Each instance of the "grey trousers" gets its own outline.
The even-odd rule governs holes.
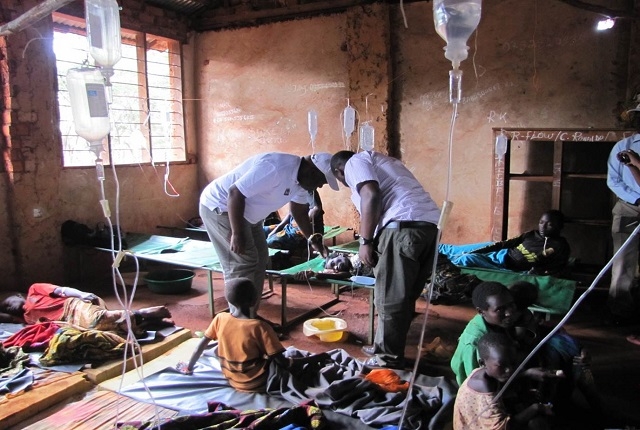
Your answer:
[[[612,262],[611,281],[608,300],[608,306],[611,313],[621,317],[630,317],[635,316],[636,306],[632,292],[634,281],[638,268],[640,238],[637,234],[627,246],[623,252]],[[618,251],[631,234],[640,221],[640,207],[618,200],[612,211],[613,218],[612,223],[612,235],[614,252]]]
[[[241,255],[230,251],[231,224],[227,212],[218,213],[210,210],[204,205],[200,205],[199,213],[222,267],[225,281],[241,277],[247,278],[253,281],[256,288],[258,299],[255,306],[252,310],[252,318],[257,313],[261,299],[269,256],[268,249],[262,222],[251,224],[244,219],[245,239],[245,253]],[[229,309],[234,310],[231,304]]]
[[[437,236],[437,227],[433,225],[416,228],[382,229],[377,242],[377,250],[380,254],[375,270],[374,301],[378,315],[374,342],[380,361],[389,362],[404,358],[406,340],[414,314],[416,301],[420,296],[431,272],[435,250],[435,243]]]

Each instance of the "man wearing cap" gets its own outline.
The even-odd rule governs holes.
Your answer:
[[[303,157],[282,153],[265,153],[253,156],[228,173],[216,179],[205,188],[201,194],[199,213],[222,266],[225,280],[243,277],[251,279],[258,290],[258,297],[261,297],[268,260],[268,248],[263,229],[263,221],[272,212],[289,203],[290,212],[304,235],[309,238],[313,232],[308,215],[309,209],[309,200],[314,190],[328,183],[332,189],[338,190],[338,184],[330,168],[330,153],[319,153]],[[320,243],[317,250],[324,254],[327,249]],[[259,307],[259,301],[252,310],[253,318]]]
[[[440,211],[438,207],[411,172],[399,160],[376,152],[366,151],[355,154],[350,151],[341,151],[333,155],[331,162],[332,171],[337,179],[351,189],[351,198],[360,214],[360,241],[359,256],[363,263],[374,268],[375,279],[374,300],[379,317],[373,345],[363,347],[364,353],[375,356],[365,363],[372,366],[403,367],[406,339],[414,314],[416,301],[420,296],[431,271],[434,257]]]
[[[612,211],[612,233],[614,253],[618,251],[630,236],[640,220],[640,134],[636,133],[617,142],[611,150],[608,161],[607,185],[616,196],[617,200]],[[608,300],[608,308],[614,324],[626,324],[638,321],[638,304],[633,294],[634,282],[638,267],[640,237],[636,234],[630,242],[612,263],[611,281]],[[623,113],[623,117],[631,128],[640,131],[640,104],[635,109],[631,109]],[[628,341],[640,345],[640,334],[629,336]]]

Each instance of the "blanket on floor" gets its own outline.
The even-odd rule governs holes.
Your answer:
[[[207,413],[209,401],[214,400],[239,410],[292,407],[313,400],[324,412],[335,413],[351,418],[343,428],[367,428],[398,424],[408,395],[404,392],[389,392],[365,378],[370,369],[339,348],[328,352],[331,358],[322,368],[313,370],[295,378],[289,372],[273,369],[270,375],[266,394],[238,392],[231,387],[221,373],[218,361],[211,352],[204,353],[195,367],[193,375],[183,375],[171,366],[121,390],[121,394],[145,402],[152,402],[163,407],[180,411],[182,415]],[[409,400],[405,417],[405,425],[410,428],[441,429],[450,421],[456,389],[455,385],[446,378],[417,375]],[[290,357],[310,355],[308,352],[289,347],[286,353]],[[399,377],[405,380],[411,379],[411,372],[398,370]]]

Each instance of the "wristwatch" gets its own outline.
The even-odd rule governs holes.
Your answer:
[[[372,244],[374,243],[374,239],[367,239],[361,236],[359,239],[360,244],[363,245],[367,245]]]

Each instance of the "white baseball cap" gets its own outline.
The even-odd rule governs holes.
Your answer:
[[[328,153],[317,153],[310,156],[311,160],[313,163],[325,176],[328,184],[333,190],[338,191],[339,189],[338,183],[331,169],[331,162],[332,155]]]
[[[627,112],[640,112],[640,102],[636,107],[628,110]]]

